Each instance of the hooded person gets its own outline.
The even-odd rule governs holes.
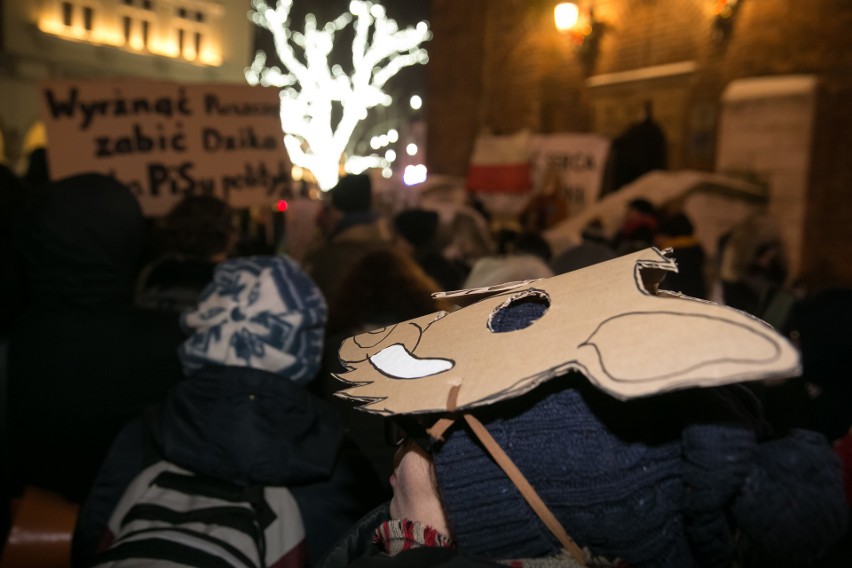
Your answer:
[[[126,422],[148,406],[160,402],[182,375],[175,351],[184,337],[175,319],[156,312],[144,312],[132,306],[132,290],[145,240],[145,223],[139,204],[129,189],[113,178],[98,174],[80,174],[31,189],[17,217],[15,227],[15,251],[21,263],[24,293],[18,297],[21,315],[10,330],[8,357],[8,425],[11,471],[16,481],[54,491],[77,503],[84,499],[112,440]]]
[[[287,256],[257,256],[227,260],[216,267],[213,279],[199,298],[196,306],[182,314],[182,324],[190,335],[178,350],[185,376],[162,405],[148,413],[145,420],[130,425],[113,446],[113,451],[98,481],[102,496],[83,509],[75,540],[77,562],[82,565],[90,559],[101,537],[100,550],[115,534],[100,535],[119,497],[110,488],[126,486],[141,471],[159,459],[199,475],[243,486],[287,487],[298,505],[309,559],[319,556],[356,520],[380,500],[378,479],[346,436],[336,412],[304,388],[318,373],[323,346],[327,310],[325,299],[313,281]],[[146,448],[139,448],[138,439],[148,439]]]
[[[742,385],[713,382],[710,388],[690,388],[624,400],[614,397],[576,371],[561,372],[518,395],[485,390],[489,403],[462,409],[461,393],[500,381],[500,367],[519,366],[512,354],[470,364],[492,370],[483,382],[471,377],[472,367],[459,365],[459,358],[470,347],[457,328],[451,342],[435,343],[422,332],[417,341],[402,338],[412,327],[404,324],[372,333],[371,337],[387,336],[380,345],[359,335],[341,348],[341,359],[350,363],[351,398],[365,400],[368,379],[398,368],[401,380],[384,387],[389,397],[381,401],[375,388],[368,404],[385,412],[399,432],[388,440],[400,444],[394,463],[393,500],[369,515],[320,563],[323,568],[342,566],[601,566],[675,568],[749,566],[806,566],[822,556],[843,535],[847,522],[840,465],[822,434],[801,430],[774,433],[761,416],[758,401]],[[566,306],[576,318],[542,324],[555,305],[525,300],[534,296],[514,291],[515,303],[498,295],[448,315],[435,314],[416,323],[447,321],[464,322],[478,313],[490,313],[488,331],[516,338],[525,332],[533,343],[545,341],[535,327],[552,336],[550,325],[563,325],[562,344],[570,340],[569,327],[584,318],[578,305]],[[624,304],[635,311],[609,317],[594,331],[596,350],[612,367],[604,334],[607,324],[642,313],[642,306],[669,305],[662,318],[678,309],[707,316],[727,313],[700,302],[658,291],[647,285],[644,294]],[[618,258],[602,266],[531,284],[554,298],[560,281],[569,290],[576,290],[582,273],[615,275],[617,266],[633,266]],[[392,334],[416,353],[406,366],[396,365],[383,355],[394,349]],[[402,409],[427,408],[428,385],[446,399],[446,412],[405,413]],[[753,332],[768,334],[771,329],[729,309],[730,323],[758,325]],[[374,371],[359,367],[351,345],[364,345]],[[424,375],[418,398],[400,396],[413,377]],[[605,370],[574,360],[575,366],[599,380]],[[543,359],[546,355],[518,347],[525,360]],[[423,346],[446,345],[443,360]],[[628,357],[630,344],[612,350],[614,358]],[[441,382],[439,375],[459,368],[464,371]],[[769,374],[768,359],[756,359],[763,371]],[[434,367],[417,375],[414,368],[428,363]],[[793,355],[792,346],[775,343],[779,350]],[[789,359],[774,372],[790,373]],[[506,284],[508,290],[520,290],[529,284]],[[603,297],[612,289],[600,280]],[[681,354],[695,345],[678,345]],[[683,327],[677,333],[685,338],[690,331]],[[520,390],[520,376],[511,385]]]

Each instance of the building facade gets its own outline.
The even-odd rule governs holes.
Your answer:
[[[3,143],[3,157],[17,167],[32,147],[43,144],[43,131],[39,127],[40,110],[37,92],[39,82],[51,79],[84,78],[139,78],[191,82],[244,82],[244,69],[252,57],[253,26],[247,16],[249,4],[242,0],[0,0],[1,27],[0,36],[0,131]]]
[[[815,286],[852,283],[852,264],[846,260],[852,252],[852,44],[847,31],[852,25],[852,3],[841,0],[816,0],[806,3],[786,0],[578,0],[581,22],[574,33],[560,33],[554,24],[554,0],[433,0],[428,90],[429,170],[463,176],[478,133],[511,134],[525,129],[534,132],[591,132],[615,137],[635,121],[647,103],[651,103],[653,115],[666,134],[670,169],[684,168],[735,173],[764,181],[770,187],[770,213],[778,219],[796,261],[796,276]],[[585,20],[592,11],[594,26]]]

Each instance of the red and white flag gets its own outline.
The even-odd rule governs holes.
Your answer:
[[[531,188],[530,145],[530,134],[526,130],[517,134],[504,136],[481,135],[476,139],[465,185],[469,191],[480,193],[527,193]]]

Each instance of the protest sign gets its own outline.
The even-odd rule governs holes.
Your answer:
[[[575,215],[599,198],[608,154],[610,147],[610,139],[599,135],[580,133],[564,133],[547,135],[534,135],[530,141],[530,159],[532,170],[532,186],[535,193],[542,193],[554,189],[566,202],[570,216]],[[545,187],[550,183],[557,187]]]
[[[186,84],[133,80],[91,81],[62,80],[45,82],[40,86],[40,96],[49,147],[48,152],[51,177],[58,178],[84,172],[98,172],[113,175],[132,189],[147,216],[163,215],[186,194],[215,195],[235,207],[272,204],[289,183],[290,164],[283,145],[279,116],[279,97],[277,89],[234,84]]]

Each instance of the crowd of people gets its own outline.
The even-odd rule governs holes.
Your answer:
[[[74,566],[119,566],[134,559],[194,566],[575,566],[672,567],[847,566],[852,554],[849,525],[852,486],[844,462],[852,465],[852,390],[842,373],[850,336],[837,324],[852,306],[849,290],[833,289],[791,301],[780,239],[753,239],[755,221],[725,237],[717,271],[722,302],[770,321],[798,343],[805,374],[785,382],[695,389],[627,402],[613,399],[582,379],[548,383],[525,395],[484,408],[477,416],[526,476],[568,538],[569,546],[529,503],[466,425],[457,423],[438,440],[423,433],[438,417],[394,420],[360,411],[333,395],[342,388],[337,348],[347,338],[457,306],[433,293],[564,274],[646,248],[670,249],[680,271],[665,278],[660,287],[702,300],[712,299],[714,283],[691,219],[681,210],[633,200],[616,235],[606,235],[595,221],[586,226],[581,244],[555,255],[533,225],[460,241],[462,223],[488,227],[487,219],[452,218],[425,207],[411,207],[388,216],[378,213],[367,175],[344,176],[318,211],[314,241],[299,262],[275,250],[239,255],[233,210],[212,196],[187,196],[158,224],[147,221],[130,189],[110,177],[94,173],[28,183],[6,170],[0,183],[3,202],[0,398],[4,539],[10,523],[10,505],[27,486],[37,486],[79,505],[70,563]],[[507,314],[496,333],[527,325],[521,312]]]

